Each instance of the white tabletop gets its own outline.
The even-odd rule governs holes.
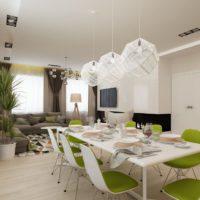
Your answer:
[[[172,144],[169,144],[157,143],[157,146],[163,151],[159,152],[156,152],[156,155],[140,159],[133,155],[130,156],[129,161],[136,164],[137,165],[142,167],[146,167],[160,163],[161,163],[175,159],[181,157],[187,156],[196,153],[200,152],[200,144],[193,143],[189,143],[191,147],[185,149],[176,147]],[[104,150],[110,153],[114,153],[115,149],[113,147],[114,143],[119,142],[121,138],[119,134],[114,134],[114,138],[107,141],[101,142],[92,140],[92,139],[82,137],[83,132],[78,133],[74,133],[70,132],[69,134],[88,143],[89,144]],[[65,128],[60,129],[65,131]]]

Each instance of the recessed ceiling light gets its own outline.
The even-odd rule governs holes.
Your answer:
[[[96,14],[96,10],[90,10],[90,14]]]
[[[5,62],[6,61],[10,61],[10,57],[4,57]]]
[[[187,36],[196,32],[200,31],[200,28],[195,28],[190,30],[189,30],[178,35],[178,36],[183,37]]]
[[[9,27],[10,26],[16,27],[17,23],[18,17],[9,15],[7,15],[7,19],[6,23]]]
[[[5,48],[12,48],[13,47],[13,43],[9,42],[5,42]]]

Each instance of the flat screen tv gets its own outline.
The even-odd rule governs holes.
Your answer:
[[[101,89],[100,92],[100,107],[117,107],[117,88],[111,88],[107,89]]]

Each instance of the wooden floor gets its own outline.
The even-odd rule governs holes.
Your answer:
[[[52,167],[55,159],[55,155],[51,153],[49,154],[32,156],[28,157],[17,157],[13,160],[9,161],[0,161],[0,200],[72,200],[74,199],[76,183],[72,180],[68,190],[65,194],[63,190],[70,169],[64,168],[62,175],[61,183],[57,185],[57,178],[58,172],[53,177],[51,174]],[[153,199],[162,200],[167,200],[171,199],[164,194],[159,192],[161,184],[163,180],[155,170],[150,166],[148,173],[148,182],[149,180],[148,192],[149,196]],[[92,200],[94,192],[94,188],[85,178],[81,178],[80,183],[80,187],[78,193],[78,200]],[[118,170],[126,172],[130,169],[130,163],[124,163]],[[136,168],[133,172],[133,176],[139,180],[140,174],[140,169]],[[168,168],[161,166],[163,173],[166,174]],[[96,199],[105,199],[100,193]],[[141,193],[141,186],[136,190]],[[76,177],[75,173],[72,179]],[[197,172],[200,169],[196,169]],[[131,196],[130,199],[134,199]]]

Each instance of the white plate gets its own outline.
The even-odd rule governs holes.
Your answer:
[[[118,142],[124,143],[128,143],[126,144],[133,143],[141,141],[140,140],[136,138],[132,138],[128,137],[130,138],[125,138],[119,139],[121,140]]]
[[[88,129],[90,130],[86,130],[85,132],[90,133],[102,133],[102,130],[92,129]]]
[[[162,134],[161,133],[160,137],[167,138],[180,138],[181,136],[177,134],[172,134],[168,133],[164,134],[166,133]]]
[[[84,127],[82,125],[69,125],[70,128],[77,128]]]
[[[176,147],[181,148],[190,148],[190,144],[188,143],[177,143],[173,145]]]
[[[126,127],[126,130],[136,130],[136,128],[134,127]]]

